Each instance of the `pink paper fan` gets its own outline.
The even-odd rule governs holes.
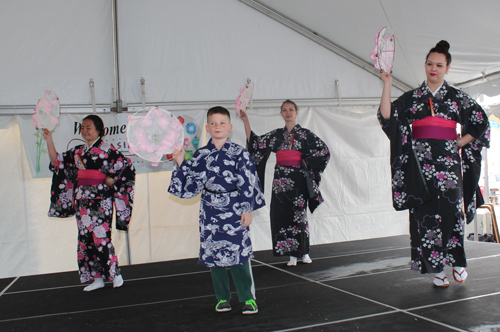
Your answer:
[[[174,122],[174,120],[171,124],[172,128],[177,131],[181,130],[183,126],[182,125],[180,122],[181,121]]]
[[[127,125],[127,141],[134,154],[153,163],[159,163],[164,155],[174,152],[182,143],[184,139],[184,130],[174,130],[173,128],[182,128],[182,124],[179,122],[178,118],[174,116],[169,112],[160,108],[154,107],[148,110],[146,109],[141,110],[133,115],[129,117]]]
[[[46,128],[49,130],[53,130],[58,123],[59,123],[60,105],[59,99],[55,93],[51,91],[46,90],[43,97],[38,101],[35,107],[33,116],[34,122],[36,128]]]
[[[394,59],[395,45],[395,41],[394,34],[387,27],[383,27],[377,32],[375,40],[375,45],[370,57],[374,62],[374,67],[379,70],[388,73],[392,73],[393,63]]]
[[[241,110],[245,111],[250,101],[251,101],[254,89],[254,83],[249,80],[248,82],[243,89],[240,90],[240,94],[236,100],[236,104],[235,108],[236,112],[236,115],[239,116],[239,111]]]

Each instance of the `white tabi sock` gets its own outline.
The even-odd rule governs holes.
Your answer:
[[[124,282],[122,275],[118,275],[120,276],[115,276],[113,280],[113,288],[118,288],[122,286]]]
[[[444,270],[443,271],[436,274],[433,280],[433,282],[436,286],[441,287],[445,287],[449,286],[449,282],[446,276],[446,274]]]
[[[84,288],[84,291],[88,291],[86,292],[92,291],[101,288],[105,287],[104,286],[104,282],[102,278],[95,278],[93,283],[90,285]]]
[[[467,279],[468,275],[468,274],[464,267],[455,266],[454,268],[453,266],[453,275],[456,282],[463,283]]]

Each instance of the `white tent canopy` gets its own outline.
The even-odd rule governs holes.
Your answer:
[[[486,82],[481,73],[493,80],[500,79],[500,44],[500,24],[497,19],[500,8],[500,3],[494,0],[466,1],[435,1],[427,0],[416,2],[409,2],[394,0],[368,1],[347,1],[336,0],[332,1],[314,0],[309,1],[291,0],[266,0],[260,2],[276,11],[292,19],[301,25],[331,41],[360,58],[368,62],[370,53],[367,45],[373,44],[375,36],[372,32],[383,26],[391,27],[396,37],[396,54],[394,66],[394,77],[413,87],[420,85],[425,79],[425,72],[423,66],[427,52],[441,39],[447,40],[451,45],[450,51],[453,57],[451,68],[446,79],[452,84],[459,87],[471,87]],[[494,94],[500,94],[498,88]]]
[[[417,4],[393,0],[370,1],[268,0],[259,2],[246,0],[162,0],[78,1],[48,0],[41,2],[33,0],[4,1],[0,13],[0,59],[0,151],[4,157],[0,165],[3,188],[0,202],[3,214],[0,224],[0,277],[76,269],[74,219],[57,220],[46,217],[51,179],[34,179],[29,173],[15,114],[32,114],[34,105],[46,89],[55,91],[61,100],[62,112],[91,113],[92,109],[90,78],[94,81],[95,101],[98,111],[108,113],[118,99],[128,108],[142,103],[141,79],[145,81],[146,103],[163,105],[172,110],[203,109],[220,104],[232,109],[240,88],[249,78],[256,83],[253,107],[249,112],[254,130],[259,134],[283,125],[278,113],[279,101],[290,98],[296,100],[301,108],[298,122],[323,137],[332,151],[332,161],[325,172],[322,187],[327,201],[310,218],[313,244],[403,234],[407,233],[407,213],[394,211],[391,206],[387,140],[374,117],[383,85],[369,60],[376,32],[381,26],[390,26],[397,36],[393,97],[425,80],[423,64],[427,51],[442,38],[450,42],[453,61],[447,79],[475,96],[500,94],[498,76],[500,69],[499,21],[495,16],[500,10],[499,1],[421,1]],[[131,262],[135,263],[195,257],[198,249],[197,214],[199,199],[181,201],[167,194],[170,172],[138,174],[133,217],[130,230]],[[252,238],[256,250],[270,249],[268,208],[255,213]],[[239,119],[234,119],[233,140],[244,145],[243,127]],[[122,263],[126,261],[123,233],[114,235]]]

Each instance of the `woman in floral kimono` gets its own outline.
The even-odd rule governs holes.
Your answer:
[[[240,111],[241,118],[244,122],[248,149],[256,164],[261,183],[263,183],[266,163],[271,152],[276,153],[277,163],[274,169],[274,176],[270,212],[273,252],[275,256],[287,255],[290,259],[287,266],[296,266],[298,257],[302,258],[302,263],[311,263],[312,261],[309,255],[309,228],[307,216],[307,205],[312,213],[324,200],[319,190],[321,174],[326,167],[330,157],[329,149],[323,141],[309,130],[295,123],[298,112],[296,104],[290,100],[286,100],[281,107],[281,115],[285,122],[285,127],[274,130],[262,136],[257,136],[251,129],[248,117],[244,111]]]
[[[451,56],[448,50],[450,46],[446,41],[440,41],[427,55],[425,65],[427,79],[419,88],[407,92],[391,103],[392,76],[386,73],[381,74],[384,84],[378,117],[383,129],[390,139],[391,145],[391,157],[393,202],[396,210],[409,209],[410,217],[411,252],[411,268],[426,273],[436,273],[433,283],[439,287],[448,287],[449,283],[444,269],[446,264],[453,266],[453,277],[458,282],[464,282],[468,275],[465,269],[467,264],[464,248],[464,220],[471,221],[475,212],[475,208],[483,203],[481,194],[478,188],[481,160],[481,149],[489,144],[489,124],[487,116],[481,107],[465,93],[449,85],[443,78],[450,68]],[[461,135],[457,135],[456,127],[457,123],[461,125]]]
[[[115,250],[111,242],[111,226],[113,215],[113,202],[116,210],[116,229],[127,231],[131,216],[135,178],[135,170],[130,160],[113,147],[102,140],[104,133],[104,125],[101,119],[95,115],[89,115],[82,122],[81,133],[87,144],[77,146],[64,153],[58,154],[53,143],[51,132],[45,128],[43,134],[47,142],[50,164],[50,169],[54,172],[51,193],[51,205],[48,215],[52,217],[69,217],[75,215],[79,232],[77,250],[80,279],[82,283],[93,281],[91,285],[85,287],[83,291],[90,291],[104,287],[104,279],[113,280],[113,287],[119,287],[123,285],[123,279],[121,275]]]

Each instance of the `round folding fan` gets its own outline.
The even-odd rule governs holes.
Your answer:
[[[45,128],[52,131],[59,122],[60,107],[60,103],[59,99],[55,93],[51,91],[46,90],[43,97],[39,99],[35,107],[35,112],[32,116],[34,120],[35,127],[39,129]]]
[[[156,107],[149,109],[143,109],[128,117],[127,128],[127,139],[130,152],[148,161],[152,162],[152,166],[157,166],[159,162],[165,161],[162,157],[173,152],[177,149],[180,150],[184,143],[184,131],[182,123],[171,113],[163,109]]]
[[[238,97],[236,100],[236,104],[235,108],[236,112],[236,115],[239,116],[239,111],[241,110],[245,111],[248,105],[252,98],[254,87],[254,83],[249,80],[248,79],[247,83],[244,88],[241,89]]]
[[[374,67],[379,70],[388,73],[392,73],[393,63],[394,60],[395,42],[394,34],[387,27],[383,27],[377,32],[375,40],[375,45],[370,57],[374,62]]]

